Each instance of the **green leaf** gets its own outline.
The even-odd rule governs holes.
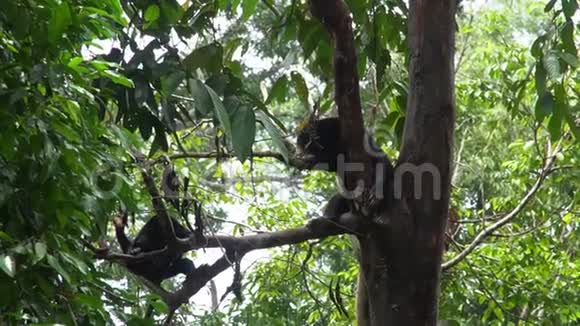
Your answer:
[[[66,252],[62,252],[61,254],[63,259],[64,259],[73,266],[75,266],[81,273],[85,275],[87,274],[89,269],[86,263],[77,257]]]
[[[103,303],[101,299],[97,296],[93,296],[81,293],[77,293],[79,294],[76,294],[75,298],[80,304],[96,309],[102,309],[103,307]]]
[[[546,5],[544,9],[544,12],[548,12],[553,9],[554,6],[556,2],[556,0],[550,0]]]
[[[146,319],[138,317],[134,317],[130,319],[129,319],[126,324],[128,326],[155,326],[156,324],[156,322],[151,318]]]
[[[69,275],[64,268],[63,268],[55,257],[51,255],[47,255],[47,261],[50,266],[63,277],[66,281],[70,283],[71,279]]]
[[[8,255],[0,255],[0,269],[4,271],[8,276],[13,277],[15,276],[16,265],[15,261],[13,257]]]
[[[218,0],[218,8],[221,10],[225,10],[230,2],[229,0]]]
[[[230,80],[230,78],[225,74],[220,73],[210,76],[205,82],[205,84],[210,87],[217,93],[221,95],[223,95]]]
[[[303,50],[303,54],[304,58],[310,58],[313,52],[322,45],[321,43],[327,36],[326,32],[322,28],[320,24],[305,24],[303,23],[301,27],[301,32],[306,34],[303,38],[301,45]]]
[[[564,106],[564,115],[567,123],[572,133],[577,140],[580,140],[580,130],[574,117],[570,111],[567,106]],[[580,112],[580,105],[577,105],[574,111],[575,112]]]
[[[168,150],[169,146],[166,135],[163,129],[157,128],[155,130],[155,136],[149,153],[149,157],[151,157],[160,150],[164,151],[165,152]]]
[[[223,103],[216,92],[211,88],[198,80],[190,80],[190,88],[192,95],[196,101],[196,106],[201,112],[208,113],[213,110],[215,115],[227,137],[231,140],[232,138],[232,132],[230,119],[226,109],[225,108]]]
[[[47,252],[47,247],[45,243],[43,242],[37,242],[36,244],[35,242],[34,251],[35,257],[34,261],[37,262],[41,260],[46,256]]]
[[[242,163],[250,156],[255,139],[256,129],[256,120],[254,111],[250,107],[244,106],[239,106],[232,117],[232,143],[234,151],[237,157]]]
[[[536,65],[535,72],[535,81],[537,94],[541,96],[542,95],[546,92],[546,72],[543,65],[542,65],[541,61],[538,61]]]
[[[270,103],[274,100],[275,100],[279,103],[283,102],[285,100],[287,91],[288,78],[284,75],[279,78],[276,81],[273,85],[269,95],[266,101],[265,102],[266,105]]]
[[[287,164],[289,160],[289,153],[288,149],[285,144],[284,140],[279,130],[270,119],[263,111],[257,111],[257,120],[261,122],[270,136],[271,136],[273,145],[277,148],[279,152],[283,157]]]
[[[539,97],[536,103],[535,108],[535,117],[538,122],[541,122],[554,111],[555,101],[553,95],[548,91]]]
[[[110,68],[114,68],[118,65],[117,64],[106,61],[96,59],[91,61],[90,60],[90,64],[99,71],[104,71]]]
[[[291,73],[291,78],[293,82],[295,91],[306,109],[310,109],[309,102],[309,92],[305,81],[303,77],[300,73],[294,71],[294,72]]]
[[[167,314],[169,311],[169,307],[161,300],[151,300],[150,303],[158,313]]]
[[[500,320],[504,320],[504,315],[502,309],[498,307],[497,307],[493,309],[493,312],[496,317]]]
[[[394,129],[395,133],[395,134],[397,137],[397,143],[400,147],[401,142],[402,143],[404,128],[405,123],[406,119],[404,116],[401,116],[397,121]]]
[[[0,240],[7,241],[14,241],[14,239],[9,235],[5,232],[4,231],[0,231]]]
[[[75,69],[85,60],[81,57],[77,56],[78,57],[73,57],[67,64],[67,66],[73,69]]]
[[[184,65],[186,70],[191,73],[195,73],[195,70],[201,68],[211,73],[216,73],[220,71],[222,67],[223,54],[223,50],[222,46],[218,43],[213,43],[206,46],[201,47],[194,50],[182,61]]]
[[[562,8],[566,18],[571,19],[574,15],[578,7],[578,4],[576,0],[562,0]]]
[[[389,112],[386,119],[384,120],[386,125],[394,129],[399,118],[401,118],[401,115],[399,111],[393,111]]]
[[[242,21],[247,21],[251,15],[255,12],[257,6],[258,0],[243,0],[242,5],[242,9],[243,13],[242,14]]]
[[[356,21],[361,20],[359,19],[367,18],[367,16],[365,16],[367,8],[368,5],[366,1],[356,0],[348,0],[346,1],[350,9],[355,20]]]
[[[104,17],[113,20],[120,25],[124,27],[128,27],[128,23],[126,18],[122,16],[122,13],[116,14],[118,13],[110,13],[104,10],[98,8],[86,6],[83,6],[83,10],[87,16],[91,16],[96,15]],[[89,18],[94,19],[94,16]],[[115,2],[117,1],[112,1]]]
[[[130,88],[134,88],[134,84],[133,81],[122,75],[114,71],[110,70],[105,70],[101,73],[105,76],[112,80],[115,83]]]
[[[176,90],[183,80],[186,74],[182,71],[177,71],[161,77],[161,84],[164,95],[168,97],[172,95]]]
[[[357,67],[359,78],[363,79],[366,76],[367,72],[366,70],[367,66],[367,56],[363,53],[362,53],[358,55]]]
[[[546,70],[550,79],[555,80],[559,79],[559,78],[561,74],[561,69],[559,61],[557,56],[554,52],[550,52],[543,57],[543,63],[544,67]]]
[[[231,12],[235,13],[238,7],[241,0],[230,0],[231,5],[230,8]]]
[[[555,88],[555,103],[552,114],[548,123],[548,130],[550,134],[552,142],[560,139],[562,132],[562,125],[564,117],[564,113],[566,112],[567,101],[566,94],[564,88],[561,84],[557,84]]]
[[[52,8],[51,13],[51,17],[48,23],[48,41],[52,44],[57,43],[61,38],[65,31],[72,22],[72,18],[71,11],[69,7],[68,1],[62,1],[61,5]]]
[[[161,9],[161,13],[169,25],[173,25],[179,22],[184,13],[184,11],[177,1],[173,0],[161,0],[160,3]]]
[[[562,41],[563,47],[565,51],[566,52],[575,56],[576,58],[577,53],[576,44],[575,46],[574,26],[572,22],[571,21],[567,21],[564,25],[560,31],[560,37]]]
[[[160,16],[160,9],[158,5],[154,4],[151,4],[146,10],[144,15],[144,19],[148,22],[150,23],[156,21]]]
[[[232,140],[232,131],[230,119],[228,114],[221,100],[214,90],[204,84],[205,87],[211,99],[213,106],[214,112],[222,128],[229,140]]]
[[[195,101],[195,106],[197,110],[204,115],[207,115],[212,110],[213,104],[212,100],[207,91],[205,84],[201,81],[196,79],[194,80],[190,80],[190,90],[191,94]]]
[[[561,59],[571,66],[575,68],[578,68],[579,66],[579,62],[577,57],[569,53],[563,52],[559,52],[558,55]]]
[[[539,59],[543,54],[543,45],[545,40],[545,36],[543,35],[539,37],[533,42],[531,49],[531,55],[537,59]]]

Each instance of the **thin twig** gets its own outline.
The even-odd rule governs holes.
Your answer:
[[[187,152],[183,153],[175,154],[169,156],[170,160],[174,160],[192,158],[200,159],[217,158],[218,154],[217,152]],[[272,158],[277,160],[283,163],[286,163],[285,158],[279,153],[272,151],[264,151],[262,152],[253,152],[252,155],[253,158]],[[306,169],[310,166],[306,162],[295,156],[290,156],[288,159],[288,165],[296,168],[302,170]],[[236,158],[235,154],[231,153],[219,153],[219,157],[221,159],[232,158]],[[154,162],[155,164],[160,162]]]
[[[512,220],[522,211],[535,195],[542,185],[556,159],[556,155],[560,152],[561,147],[559,143],[551,154],[547,159],[538,178],[535,183],[514,209],[496,222],[481,231],[465,249],[456,256],[443,264],[441,269],[446,270],[456,265],[466,257],[480,245],[484,242],[485,239],[497,230]]]

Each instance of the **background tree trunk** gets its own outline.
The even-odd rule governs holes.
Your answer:
[[[453,66],[455,21],[455,0],[410,0],[409,42],[411,58],[409,71],[410,83],[403,142],[394,181],[408,167],[432,167],[436,174],[425,173],[421,174],[403,173],[399,189],[394,189],[401,194],[379,217],[380,227],[373,228],[368,235],[360,239],[362,252],[361,271],[368,295],[368,317],[370,325],[435,325],[437,321],[437,302],[441,261],[449,199],[454,120],[454,83]],[[415,180],[418,176],[420,188],[416,196]]]

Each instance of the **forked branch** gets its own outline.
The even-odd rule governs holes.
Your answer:
[[[351,162],[363,163],[365,168],[361,171],[346,173],[345,182],[347,188],[354,189],[357,185],[358,180],[364,180],[366,185],[370,184],[372,173],[369,155],[365,151],[364,141],[365,133],[362,114],[356,52],[352,27],[352,20],[349,8],[343,0],[309,0],[312,15],[318,19],[327,30],[334,44],[335,100],[338,109],[341,131],[341,141],[348,149],[346,159]]]
[[[351,214],[343,214],[343,216],[331,218],[327,216],[313,219],[305,226],[292,229],[274,232],[265,232],[241,237],[217,235],[207,235],[194,232],[186,239],[177,238],[172,228],[165,228],[164,233],[171,232],[173,240],[169,242],[167,247],[154,251],[145,252],[135,255],[123,254],[111,252],[108,248],[96,248],[89,243],[84,243],[94,253],[96,258],[119,263],[125,266],[160,259],[169,255],[205,248],[224,248],[227,253],[213,264],[200,266],[190,273],[177,292],[169,292],[145,278],[140,278],[144,284],[153,292],[159,295],[164,302],[170,307],[169,321],[175,310],[185,303],[208,282],[224,270],[231,266],[232,262],[239,261],[249,251],[299,243],[314,239],[319,239],[335,235],[347,233],[356,234],[362,232],[358,218]],[[167,221],[170,226],[172,222],[150,171],[151,162],[147,162],[141,158],[140,163],[145,186],[151,197],[152,204],[160,221]]]

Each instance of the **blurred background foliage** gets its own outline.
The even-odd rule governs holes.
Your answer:
[[[143,318],[147,306],[152,303],[158,316],[168,311],[120,266],[95,261],[80,240],[113,244],[110,217],[123,207],[133,213],[131,228],[134,233],[151,215],[151,206],[128,150],[136,147],[155,159],[164,153],[173,157],[179,174],[190,178],[194,196],[204,204],[210,231],[242,234],[259,230],[277,230],[300,225],[316,214],[335,187],[333,177],[321,172],[300,172],[286,166],[296,128],[316,102],[327,116],[333,114],[332,50],[328,36],[310,15],[304,1],[240,0],[0,0],[0,292],[0,323],[8,325],[35,324],[95,325],[114,324],[147,325],[155,322]],[[580,19],[577,0],[530,1],[526,0],[463,0],[457,15],[456,58],[456,155],[452,203],[454,234],[445,258],[451,258],[496,218],[515,207],[536,179],[548,146],[560,143],[563,149],[557,158],[557,168],[519,216],[458,265],[443,274],[439,318],[456,325],[571,325],[580,323],[579,202],[580,173],[579,169],[580,81],[578,54]],[[244,260],[244,301],[226,299],[216,310],[206,292],[194,297],[189,305],[180,309],[177,324],[224,325],[352,325],[357,267],[348,238],[340,237],[278,249]],[[387,154],[396,158],[404,125],[408,83],[407,6],[406,1],[347,0],[353,14],[366,125]],[[231,280],[231,272],[218,281],[219,298]],[[346,305],[348,317],[336,310],[336,293]],[[211,261],[212,252],[199,251],[195,259]]]

